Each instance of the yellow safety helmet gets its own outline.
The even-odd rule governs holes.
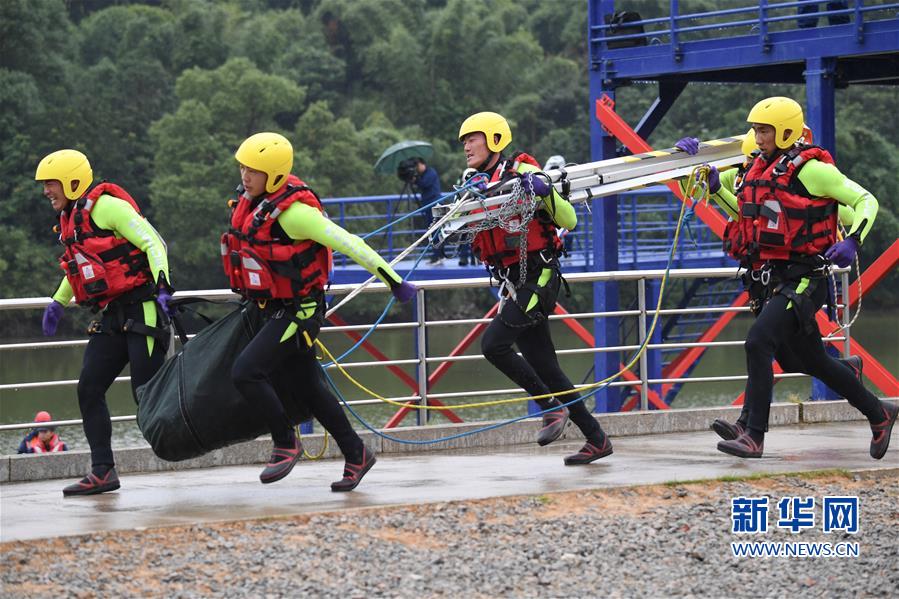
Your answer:
[[[43,158],[37,166],[35,177],[35,181],[59,180],[62,186],[64,194],[69,200],[79,200],[86,192],[93,180],[92,169],[86,155],[76,150],[64,149],[52,153]],[[77,182],[76,188],[71,187],[73,182]]]
[[[458,137],[460,141],[467,135],[474,132],[483,132],[486,138],[486,145],[491,152],[500,152],[510,144],[512,139],[511,130],[505,118],[500,114],[493,112],[481,112],[470,116],[463,122],[460,128]],[[499,135],[499,142],[495,141],[495,135]]]
[[[803,135],[804,120],[801,106],[794,100],[784,97],[771,97],[757,103],[750,112],[747,118],[747,122],[752,123],[766,124],[775,128],[775,143],[779,149],[788,149]],[[788,129],[791,134],[784,139],[784,134]]]
[[[283,186],[292,168],[293,156],[293,148],[289,141],[283,136],[277,133],[269,132],[263,132],[252,135],[243,142],[235,153],[235,158],[241,165],[267,173],[266,192],[271,193]]]
[[[750,129],[743,139],[741,147],[742,152],[744,156],[751,156],[753,152],[759,149],[756,143],[755,138],[755,133],[753,129]]]

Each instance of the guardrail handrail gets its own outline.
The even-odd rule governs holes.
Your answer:
[[[899,9],[899,3],[891,3],[865,6],[862,0],[854,0],[845,7],[820,10],[821,0],[801,0],[773,3],[763,0],[741,7],[693,13],[680,14],[678,0],[671,0],[669,15],[642,19],[621,24],[607,23],[598,23],[591,26],[591,43],[605,44],[609,42],[645,38],[648,44],[652,38],[670,36],[673,43],[680,43],[679,34],[715,30],[728,30],[740,27],[750,27],[759,26],[764,29],[770,24],[796,21],[798,25],[804,19],[816,19],[823,17],[846,16],[857,27],[863,26],[867,13]],[[700,25],[679,26],[683,22],[726,17],[751,13],[755,18],[730,21],[721,21]],[[658,29],[648,29],[641,33],[608,35],[608,32],[616,28],[649,27],[668,24],[668,28]],[[770,16],[770,12],[797,9],[801,7],[810,7],[815,9],[811,12],[797,12],[784,15]],[[613,52],[618,49],[608,49]]]
[[[346,368],[362,368],[416,365],[419,381],[427,379],[429,365],[447,362],[459,362],[485,359],[479,355],[429,355],[424,330],[459,324],[471,325],[489,322],[488,318],[471,318],[429,321],[419,318],[413,321],[384,324],[384,328],[414,330],[420,351],[412,358],[388,360],[344,362]],[[620,318],[651,317],[653,310],[646,303],[646,281],[662,279],[665,269],[575,273],[566,274],[566,279],[572,284],[610,281],[623,282],[633,281],[637,283],[639,309],[575,313],[549,316],[553,321],[615,317]],[[638,380],[619,380],[612,383],[611,387],[640,386],[641,409],[648,409],[649,385],[666,383],[701,382],[745,380],[745,374],[707,377],[653,378],[647,376],[646,355],[641,358]],[[468,288],[487,288],[492,284],[487,277],[476,278],[417,281],[416,314],[422,315],[426,295],[430,292]],[[522,394],[522,389],[493,389],[443,393],[431,393],[424,384],[419,386],[418,395],[391,397],[393,401],[412,402],[427,406],[428,398],[438,399],[468,396]],[[736,277],[738,268],[675,268],[669,271],[669,279],[719,279]],[[640,336],[636,344],[624,344],[612,347],[594,347],[563,349],[557,351],[561,355],[634,351],[645,338],[645,327],[640,327]],[[723,347],[740,345],[743,341],[649,343],[650,350]],[[0,310],[32,309],[43,308],[51,301],[49,297],[0,299]],[[229,290],[178,291],[175,297],[199,297],[212,300],[233,299],[239,297]],[[72,341],[52,341],[0,346],[0,349],[20,350],[47,347],[69,347],[84,340]],[[76,380],[0,384],[0,390],[46,387],[77,384]],[[322,327],[322,334],[367,330],[371,324]],[[702,311],[718,314],[749,311],[744,307],[702,308]],[[659,314],[682,314],[697,313],[698,308],[663,308]],[[329,294],[344,295],[354,289],[356,285],[331,285]],[[33,428],[33,422],[0,425],[0,431]],[[364,293],[387,293],[386,286],[378,282],[364,289]],[[64,426],[81,424],[81,419],[53,421],[47,426]],[[848,330],[839,335],[825,340],[846,342],[844,352],[848,354]],[[369,405],[381,402],[375,399],[348,401],[352,405]],[[835,269],[843,278],[844,290],[848,284],[848,269]],[[135,420],[135,415],[113,417],[116,422]],[[806,376],[792,373],[777,376],[783,378]],[[129,381],[130,377],[117,377],[116,382]]]

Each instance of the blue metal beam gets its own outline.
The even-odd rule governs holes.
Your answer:
[[[899,52],[899,18],[865,23],[864,36],[860,42],[854,24],[842,25],[768,33],[767,37],[770,48],[767,52],[757,34],[687,42],[679,41],[680,59],[676,59],[670,44],[652,45],[590,52],[598,62],[607,63],[608,70],[614,65],[613,79],[618,83],[636,79],[692,78],[684,75],[696,74],[701,77],[709,71],[737,71],[751,67],[764,67],[770,74],[770,82],[782,81],[777,72],[792,63],[802,64],[807,57],[824,56],[850,56],[894,53]]]
[[[835,157],[836,153],[835,122],[835,59],[815,57],[807,59],[805,72],[806,80],[806,94],[807,104],[805,114],[806,124],[811,128],[815,144],[824,147]]]
[[[648,139],[652,132],[680,95],[686,86],[686,82],[680,81],[659,81],[659,95],[636,127],[636,133],[645,139]]]
[[[594,203],[591,218],[593,237],[592,257],[594,271],[618,270],[618,196],[611,196]],[[589,77],[590,89],[589,105],[592,161],[616,157],[616,143],[614,137],[605,132],[593,112],[596,100],[606,94],[614,101],[614,87],[608,84],[610,76],[607,62],[591,64]],[[618,283],[593,283],[593,309],[598,312],[618,310]],[[618,318],[594,318],[593,333],[597,348],[618,345]],[[609,352],[594,354],[594,372],[597,381],[619,371],[619,355]],[[595,394],[595,412],[620,411],[621,399],[616,388],[607,387]],[[614,0],[597,0],[589,4],[588,20],[591,27],[604,22],[603,16],[614,12]]]

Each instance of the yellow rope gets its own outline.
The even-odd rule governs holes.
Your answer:
[[[600,387],[620,377],[624,372],[629,371],[645,352],[659,319],[663,297],[668,277],[667,269],[661,280],[657,303],[651,325],[647,333],[643,346],[628,363],[616,373],[604,379],[582,387],[560,392],[541,395],[447,406],[418,406],[413,402],[400,402],[386,398],[366,387],[347,372],[320,340],[316,338],[315,343],[320,347],[323,353],[348,380],[364,392],[385,403],[400,407],[415,407],[415,409],[438,410],[455,410],[467,408],[487,407],[532,400],[545,399],[571,394]],[[688,178],[685,195],[694,201],[708,201],[708,183],[709,167],[704,165],[695,168]],[[677,248],[681,226],[686,210],[686,202],[682,202],[673,240],[673,253]],[[693,197],[698,189],[700,193],[700,198]]]
[[[329,435],[327,431],[324,432],[323,443],[322,448],[318,454],[313,456],[307,452],[305,446],[303,446],[303,457],[310,460],[316,460],[322,458],[327,450],[329,443]],[[295,426],[295,432],[298,439],[301,439],[301,435],[300,431],[299,426]]]

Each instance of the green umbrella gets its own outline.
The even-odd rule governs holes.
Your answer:
[[[433,148],[430,143],[422,141],[405,140],[397,143],[391,146],[383,152],[374,165],[374,170],[379,173],[386,174],[395,174],[400,162],[409,158],[419,157],[424,158],[429,158],[433,153]]]

